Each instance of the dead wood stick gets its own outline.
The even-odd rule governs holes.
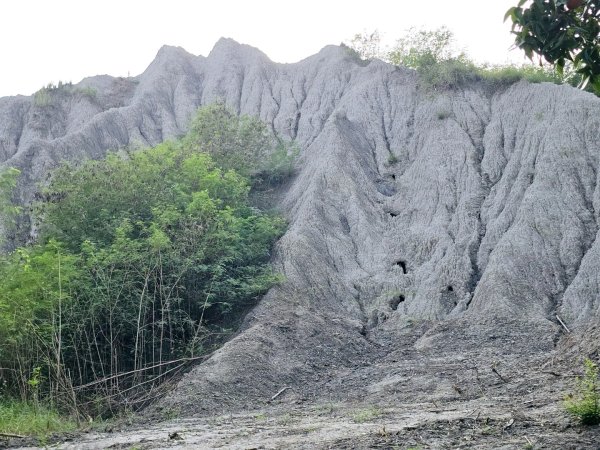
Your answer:
[[[186,364],[184,362],[178,366],[174,367],[151,379],[137,384],[115,393],[101,398],[102,401],[118,396],[120,396],[129,391],[136,389],[140,386],[153,382],[165,375],[182,367]],[[96,399],[85,402],[86,405],[98,401],[96,397]]]
[[[481,408],[477,408],[475,409],[465,417],[468,417],[474,414],[474,413],[479,411],[480,409]]]
[[[578,377],[578,375],[572,374],[564,374],[558,373],[554,371],[548,371],[542,370],[541,373],[548,374],[552,375],[556,377]]]
[[[271,398],[268,402],[269,403],[273,401],[279,397],[282,394],[289,389],[291,388],[289,387],[284,387],[274,395]]]
[[[16,434],[6,433],[0,433],[0,437],[15,438],[25,438],[26,436]]]
[[[495,367],[492,367],[492,371],[505,383],[509,382],[499,373]]]
[[[191,357],[181,358],[176,360],[168,361],[137,369],[126,372],[120,373],[91,382],[86,384],[73,387],[73,390],[77,391],[95,385],[107,382],[113,379],[149,370],[171,364],[182,362],[188,362],[197,360],[202,359],[207,359],[210,355],[205,355],[197,357]]]
[[[570,333],[572,332],[570,330],[558,315],[556,315],[556,317],[559,322],[569,334]]]

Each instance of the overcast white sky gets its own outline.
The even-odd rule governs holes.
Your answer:
[[[433,29],[446,25],[455,35],[458,45],[476,60],[496,63],[525,61],[518,50],[508,51],[512,43],[509,23],[503,23],[504,12],[519,0],[361,0],[209,0],[140,1],[136,0],[8,0],[0,2],[0,96],[22,94],[29,95],[50,82],[66,81],[79,82],[83,77],[100,74],[117,76],[138,75],[148,66],[162,45],[177,45],[194,54],[207,55],[219,37],[228,37],[259,48],[276,62],[296,62],[319,51],[324,46],[350,40],[355,33],[377,29],[390,44],[411,26]]]

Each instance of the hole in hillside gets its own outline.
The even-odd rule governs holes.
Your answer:
[[[388,212],[388,213],[391,218],[394,218],[398,216],[398,214],[393,212]]]
[[[379,180],[377,181],[376,182],[376,188],[380,194],[381,194],[387,197],[390,197],[396,194],[396,187],[394,182],[390,180]]]
[[[393,297],[390,301],[390,308],[394,311],[396,311],[400,303],[404,302],[405,300],[405,296],[400,294],[398,295]]]
[[[396,175],[395,174],[391,174],[392,181],[393,179],[395,182],[396,179]]]
[[[407,272],[406,262],[402,260],[400,260],[395,263],[395,266],[400,267],[403,273],[404,274],[408,273]]]
[[[451,285],[447,287],[447,291],[449,292],[453,292],[454,290],[453,285],[452,287]]]
[[[347,217],[343,215],[342,214],[339,218],[342,228],[346,234],[349,234],[350,232],[350,226]]]

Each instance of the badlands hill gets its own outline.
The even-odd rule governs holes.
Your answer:
[[[258,116],[282,136],[297,141],[301,150],[297,174],[277,195],[277,205],[289,219],[289,229],[276,246],[273,261],[287,281],[270,291],[246,318],[240,332],[207,360],[189,372],[172,392],[147,411],[148,417],[158,418],[173,410],[181,417],[206,417],[255,409],[284,388],[288,388],[272,401],[285,411],[326,403],[376,406],[385,422],[386,408],[394,408],[395,438],[417,443],[443,421],[461,437],[461,425],[484,416],[500,431],[477,437],[483,447],[538,436],[539,442],[559,446],[564,442],[578,442],[585,447],[587,436],[565,432],[561,400],[583,356],[597,356],[600,313],[600,240],[598,234],[600,207],[600,98],[570,87],[522,82],[497,87],[485,82],[438,91],[422,88],[416,72],[377,61],[362,63],[342,47],[331,46],[296,64],[275,64],[256,49],[222,38],[207,57],[194,56],[179,48],[163,47],[147,70],[136,78],[90,77],[66,91],[57,90],[47,99],[23,96],[0,98],[0,164],[23,170],[18,196],[25,204],[33,198],[36,186],[61,159],[100,158],[113,148],[154,144],[183,134],[198,106],[221,100],[239,113]],[[350,432],[342,427],[324,435],[322,445],[342,445]],[[377,438],[360,435],[359,445],[372,446]],[[436,435],[437,446],[454,445]]]

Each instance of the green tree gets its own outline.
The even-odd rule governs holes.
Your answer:
[[[403,37],[398,40],[393,48],[386,56],[387,60],[396,65],[401,65],[412,68],[418,71],[426,85],[435,88],[445,88],[458,85],[467,81],[477,79],[477,70],[474,65],[463,52],[455,49],[453,33],[444,26],[434,31],[412,29],[408,30]]]
[[[531,60],[537,54],[542,59],[551,64],[562,74],[569,62],[575,72],[581,76],[580,87],[584,88],[589,84],[595,92],[600,93],[600,2],[594,0],[520,0],[517,6],[511,8],[506,12],[505,20],[510,18],[513,24],[513,32],[516,36],[515,45],[523,50]]]
[[[38,242],[34,246],[22,247],[0,259],[0,367],[7,368],[9,389],[25,398],[29,395],[27,381],[35,368],[41,367],[42,392],[62,393],[53,398],[86,400],[93,397],[107,408],[127,398],[145,398],[143,393],[186,364],[180,360],[205,353],[220,336],[235,325],[246,309],[281,278],[269,267],[271,246],[286,226],[282,218],[261,212],[249,204],[250,180],[230,168],[218,166],[204,148],[210,144],[223,165],[240,163],[226,153],[230,144],[249,155],[258,150],[245,148],[244,140],[264,137],[261,128],[228,128],[234,120],[227,115],[219,119],[209,114],[210,126],[195,119],[197,129],[221,129],[220,137],[204,142],[187,135],[182,141],[164,143],[155,147],[124,154],[112,154],[102,161],[87,161],[77,166],[66,164],[55,170],[48,186],[41,192],[36,211],[41,220]],[[206,117],[206,110],[200,110],[199,117]]]
[[[424,65],[430,64],[434,64],[449,60],[453,58],[465,58],[464,53],[457,51],[454,47],[454,40],[452,32],[445,27],[442,27],[433,31],[411,28],[397,41],[394,47],[387,55],[387,59],[394,64],[417,69]]]
[[[239,116],[221,102],[201,108],[196,116],[192,121],[189,133],[183,141],[189,147],[199,148],[211,155],[217,165],[232,169],[244,176],[251,178],[254,183],[260,183],[266,180],[276,181],[291,175],[297,150],[291,143],[287,143],[278,137],[269,129],[265,123],[254,117],[246,115]]]
[[[355,51],[356,51],[359,57],[364,60],[371,60],[377,58],[382,58],[383,56],[380,49],[381,38],[378,30],[374,30],[373,32],[369,33],[365,31],[362,33],[356,33],[348,45],[348,46]]]
[[[0,259],[0,344],[0,361],[3,367],[12,368],[17,377],[9,377],[9,386],[12,391],[18,392],[22,400],[28,400],[30,391],[29,386],[30,375],[36,367],[43,366],[47,368],[51,366],[55,369],[60,366],[61,352],[56,346],[61,340],[60,313],[63,302],[70,301],[72,284],[84,281],[84,276],[78,267],[78,257],[66,254],[58,242],[51,240],[47,244],[18,249]]]

